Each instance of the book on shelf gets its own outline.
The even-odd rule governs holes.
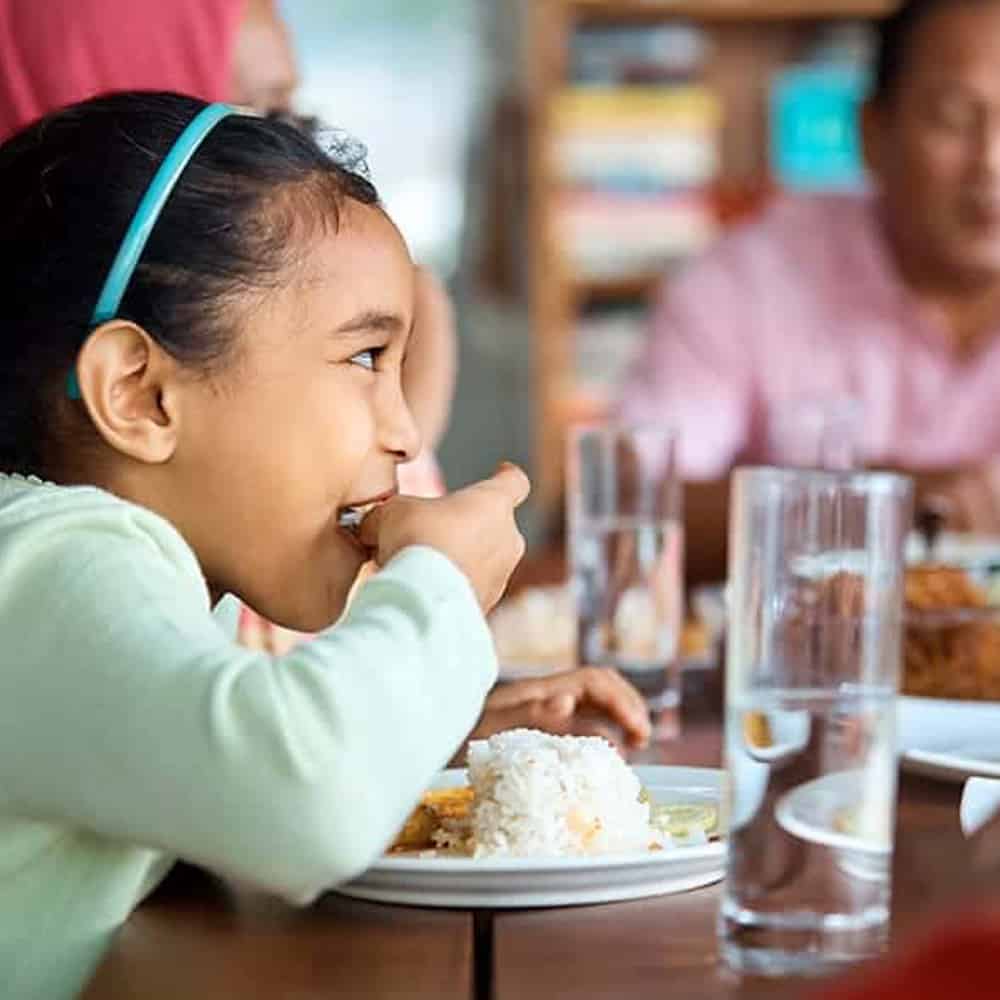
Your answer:
[[[672,261],[702,251],[717,234],[718,228],[710,197],[698,192],[639,197],[608,192],[567,190],[559,199],[556,209],[556,231],[572,272],[585,279],[626,277],[667,267]]]
[[[870,25],[850,22],[822,30],[804,61],[781,68],[772,78],[769,99],[769,146],[771,170],[776,183],[786,189],[814,191],[856,189],[866,184],[859,125],[861,106],[870,89],[875,47]]]
[[[717,175],[719,166],[719,149],[713,137],[683,132],[637,134],[623,130],[608,130],[589,134],[581,132],[560,135],[555,144],[554,160],[558,178],[566,184],[625,193],[655,195],[710,184]]]
[[[641,128],[688,129],[716,131],[721,123],[721,103],[710,88],[694,83],[680,85],[572,86],[564,88],[553,96],[553,126],[557,129]]]
[[[582,27],[574,32],[570,44],[570,78],[576,83],[599,84],[613,84],[673,82],[691,79],[701,72],[708,50],[708,40],[705,32],[692,24],[680,21],[668,24],[636,26],[620,25]]]
[[[770,156],[773,176],[785,189],[809,191],[854,190],[864,185],[865,179],[859,124],[859,111],[868,89],[868,77],[864,71],[852,66],[793,66],[778,74],[772,84],[770,116]]]
[[[558,238],[572,271],[585,278],[623,277],[656,269],[677,258],[701,251],[716,234],[715,210],[707,193],[719,170],[718,132],[721,114],[717,99],[710,89],[690,83],[680,86],[571,87],[555,96],[552,159],[558,190],[554,208]]]

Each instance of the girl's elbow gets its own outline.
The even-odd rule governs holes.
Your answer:
[[[384,837],[374,835],[371,826],[359,821],[356,826],[335,822],[306,823],[298,828],[298,835],[286,848],[289,864],[280,864],[271,868],[262,888],[272,891],[293,905],[309,906],[321,895],[353,879],[369,868],[385,848]]]

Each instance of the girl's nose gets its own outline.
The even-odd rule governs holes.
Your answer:
[[[383,402],[379,416],[380,421],[381,441],[384,448],[395,455],[400,462],[411,461],[418,455],[421,445],[421,435],[398,382],[393,386],[390,380],[386,378]]]

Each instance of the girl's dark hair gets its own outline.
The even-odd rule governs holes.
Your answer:
[[[0,274],[0,471],[42,472],[50,442],[51,417],[78,351],[88,333],[96,299],[136,207],[155,172],[180,132],[204,106],[204,102],[171,93],[118,93],[76,104],[39,120],[0,146],[0,239],[5,249]],[[345,148],[325,151],[305,128],[291,119],[231,116],[216,124],[185,169],[158,218],[117,314],[142,326],[167,351],[184,364],[207,371],[228,360],[233,334],[222,307],[240,292],[271,287],[303,242],[294,238],[303,226],[337,226],[345,198],[372,205],[379,200],[361,159],[344,158]]]
[[[877,57],[875,71],[874,98],[881,99],[891,97],[902,75],[914,34],[920,25],[926,18],[940,9],[975,2],[975,0],[904,0],[896,10],[879,21],[877,32]]]

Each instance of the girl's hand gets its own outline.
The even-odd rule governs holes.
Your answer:
[[[468,577],[484,612],[488,612],[502,596],[511,574],[524,553],[525,544],[514,518],[514,511],[527,497],[531,486],[527,478],[517,466],[505,462],[491,478],[439,498],[427,499],[399,496],[375,508],[362,522],[359,533],[362,543],[371,549],[377,566],[382,566],[401,550],[411,545],[427,545],[443,553]]]
[[[519,727],[535,728],[557,734],[600,735],[617,745],[623,732],[627,747],[638,748],[648,744],[651,728],[648,709],[640,693],[613,668],[585,667],[546,678],[514,682],[495,688],[487,698],[483,714],[469,739],[483,739],[496,732]]]

